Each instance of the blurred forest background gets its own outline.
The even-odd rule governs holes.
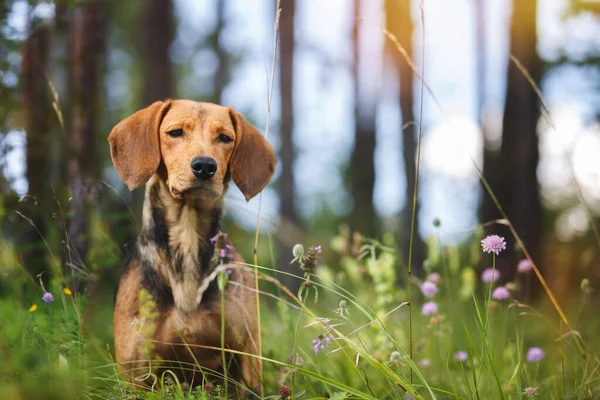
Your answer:
[[[475,235],[478,226],[501,217],[478,177],[477,164],[557,295],[564,299],[583,277],[600,282],[600,241],[596,227],[600,213],[600,2],[589,0],[431,0],[421,2],[406,0],[282,0],[276,72],[269,138],[280,157],[275,178],[262,195],[261,233],[259,263],[288,268],[294,242],[329,245],[330,238],[347,229],[373,238],[391,232],[402,255],[398,271],[404,271],[408,256],[418,137],[421,132],[418,203],[413,265],[418,271],[425,259],[427,238],[436,233],[445,245],[459,245]],[[0,209],[3,265],[10,256],[32,276],[49,269],[48,264],[58,259],[65,270],[115,289],[123,259],[138,230],[143,189],[130,193],[113,169],[106,140],[111,128],[123,118],[159,99],[182,98],[219,103],[236,108],[264,133],[266,122],[274,36],[275,0],[207,0],[0,0]],[[228,231],[247,259],[251,261],[258,197],[247,204],[234,187],[227,193]],[[487,225],[488,229],[508,238],[509,252],[498,267],[510,277],[520,257],[504,225]],[[15,271],[1,267],[2,285],[12,285]],[[424,71],[425,88],[405,58],[412,58],[416,71]],[[546,102],[543,106],[530,82],[538,85]],[[438,230],[433,219],[442,221]]]

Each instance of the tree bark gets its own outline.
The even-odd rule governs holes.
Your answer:
[[[410,237],[413,208],[413,200],[416,195],[415,190],[416,166],[416,148],[417,120],[414,110],[414,72],[394,44],[388,41],[390,53],[393,57],[397,71],[400,84],[399,91],[400,112],[402,116],[403,130],[402,134],[403,152],[403,162],[406,185],[406,202],[401,212],[399,242],[405,259],[407,260],[410,249]],[[413,47],[412,43],[413,25],[411,14],[411,0],[386,0],[386,21],[388,29],[394,35],[405,51],[409,58],[413,59]],[[412,250],[412,257],[411,264],[418,274],[421,267],[424,255],[424,246],[419,234],[419,227],[418,218],[419,204],[417,204]],[[417,64],[415,59],[413,64]]]
[[[224,90],[229,79],[230,71],[228,52],[221,46],[220,40],[222,32],[225,26],[225,0],[216,1],[216,12],[217,22],[213,36],[212,41],[213,42],[212,46],[217,56],[218,62],[218,67],[215,74],[214,93],[214,102],[219,104],[221,103]]]
[[[46,268],[45,261],[45,249],[40,235],[47,235],[47,222],[53,202],[50,180],[48,150],[51,144],[51,128],[50,121],[52,117],[51,98],[46,77],[50,44],[51,26],[45,22],[31,19],[29,27],[29,36],[24,43],[22,60],[23,106],[25,114],[26,149],[26,176],[28,183],[28,192],[29,198],[22,213],[30,218],[37,229],[39,233],[32,227],[28,227],[23,239],[18,241],[28,250],[23,251],[23,264],[32,274],[36,275]]]
[[[540,255],[539,248],[541,232],[542,213],[537,176],[539,156],[537,125],[540,114],[539,100],[531,84],[514,62],[509,59],[505,106],[502,133],[502,143],[499,153],[489,160],[485,167],[485,174],[491,187],[525,245],[535,260]],[[510,53],[514,55],[528,72],[534,82],[539,85],[541,74],[542,64],[537,52],[537,22],[536,18],[537,0],[525,1],[514,0],[513,5],[513,13],[510,31]],[[498,261],[508,277],[516,271],[517,254],[514,249],[514,242],[505,226],[495,226],[491,228],[508,239],[507,251]],[[501,217],[487,193],[484,193],[483,222]]]
[[[144,68],[143,73],[144,77],[143,92],[143,106],[145,107],[156,101],[163,100],[173,95],[173,70],[169,54],[169,48],[174,38],[175,32],[173,17],[173,7],[172,0],[147,0],[146,11],[144,23],[143,47],[142,64]]]
[[[102,0],[88,0],[82,8],[75,8],[70,33],[70,56],[69,83],[70,114],[66,131],[67,139],[67,174],[72,198],[69,204],[71,215],[68,224],[69,243],[67,261],[73,264],[85,262],[88,248],[90,211],[94,201],[94,191],[91,183],[96,184],[99,178],[99,165],[96,152],[96,140],[98,132],[98,121],[100,90],[105,53],[106,3]]]
[[[372,237],[376,235],[376,218],[373,200],[375,177],[374,155],[376,143],[376,117],[377,107],[376,100],[365,95],[364,83],[360,79],[360,64],[361,58],[359,17],[361,4],[360,0],[354,0],[353,4],[354,10],[354,19],[352,36],[353,52],[352,70],[354,82],[354,109],[355,121],[354,146],[350,160],[349,172],[350,188],[354,204],[350,219],[353,230],[358,231],[367,237]]]
[[[295,183],[293,169],[295,158],[295,151],[293,141],[294,117],[293,100],[294,78],[295,35],[295,23],[296,1],[292,0],[282,1],[279,29],[279,47],[280,51],[279,68],[280,101],[281,113],[281,145],[280,149],[281,175],[278,182],[279,194],[281,202],[281,209],[282,227],[289,225],[295,225],[299,223],[295,205]],[[294,272],[288,262],[293,258],[290,246],[282,241],[279,247],[279,263],[284,271]],[[284,275],[283,281],[288,287],[296,288],[298,283]]]

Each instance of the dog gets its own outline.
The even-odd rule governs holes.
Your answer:
[[[116,360],[125,379],[145,387],[154,384],[166,370],[172,370],[184,385],[196,386],[212,382],[214,375],[206,371],[224,374],[221,327],[222,316],[225,320],[224,347],[238,352],[225,353],[228,376],[249,388],[256,388],[260,380],[257,352],[256,288],[252,271],[237,264],[224,271],[223,263],[244,262],[239,254],[227,243],[227,256],[215,252],[215,237],[225,238],[220,232],[223,212],[223,198],[231,179],[248,201],[256,195],[270,182],[276,163],[275,153],[263,136],[235,110],[220,105],[184,100],[157,101],[115,125],[108,138],[113,165],[130,191],[146,183],[141,229],[133,254],[120,278],[114,309],[114,333]],[[218,271],[229,273],[222,308],[217,276]],[[149,311],[143,293],[153,302]]]

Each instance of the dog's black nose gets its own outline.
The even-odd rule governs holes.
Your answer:
[[[216,161],[212,158],[206,157],[195,157],[191,163],[191,168],[195,176],[199,179],[205,180],[211,178],[216,173],[217,169],[217,165]]]

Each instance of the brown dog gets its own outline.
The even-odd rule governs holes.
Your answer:
[[[211,239],[220,231],[224,194],[231,178],[248,200],[260,192],[268,183],[274,171],[276,160],[273,150],[260,133],[233,109],[213,104],[181,100],[155,103],[127,118],[114,127],[108,139],[115,168],[131,191],[147,182],[141,229],[134,254],[123,273],[117,293],[114,317],[115,356],[127,380],[150,384],[167,369],[174,371],[181,382],[196,385],[216,380],[207,369],[223,373],[222,352],[213,348],[221,348],[221,293],[217,286],[216,272],[223,269],[223,261],[243,261],[235,251],[224,258],[215,253],[215,245]],[[225,291],[225,347],[251,354],[257,353],[257,331],[255,289],[252,272],[238,266],[232,268]],[[259,378],[256,357],[227,354],[228,376],[249,387],[256,388]],[[148,292],[155,304],[154,311],[144,311],[147,304],[139,297],[142,290]]]

